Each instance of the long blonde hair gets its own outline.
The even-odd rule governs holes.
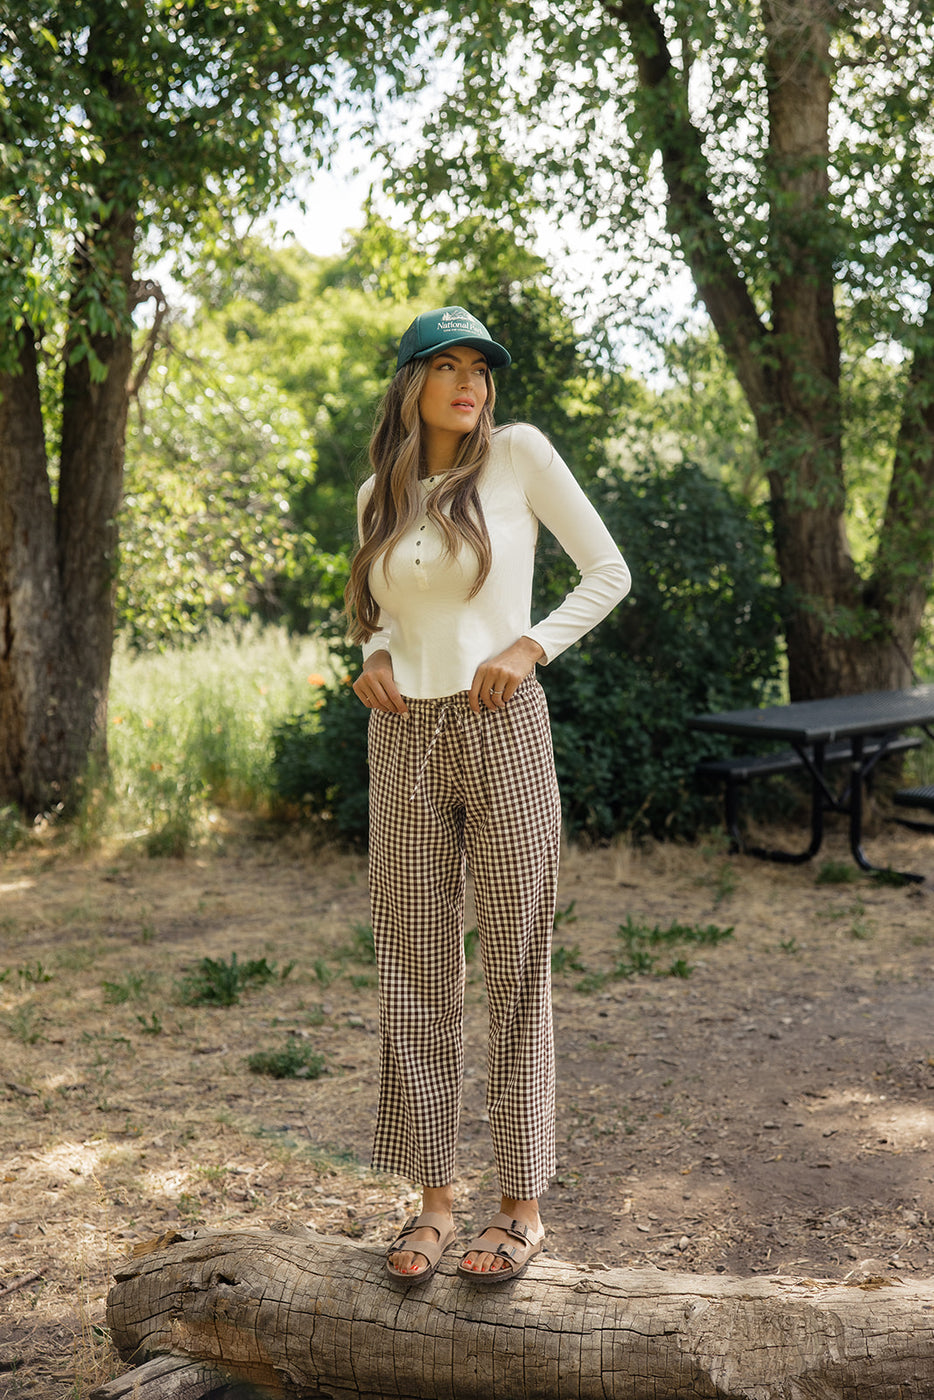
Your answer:
[[[423,464],[422,435],[419,402],[430,368],[429,360],[411,360],[396,373],[385,395],[368,451],[376,480],[362,517],[362,542],[353,561],[344,599],[350,620],[348,638],[355,643],[369,640],[378,627],[379,609],[369,589],[370,565],[381,555],[385,569],[398,542],[424,510],[443,535],[445,552],[453,556],[465,542],[477,557],[478,575],[467,597],[474,598],[488,576],[492,562],[490,542],[478,491],[478,477],[489,455],[494,423],[495,388],[490,370],[486,367],[487,398],[474,429],[463,438],[452,466],[424,501],[419,482]]]

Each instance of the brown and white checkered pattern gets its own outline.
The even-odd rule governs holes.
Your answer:
[[[531,675],[502,709],[472,713],[466,692],[438,700],[408,700],[410,719],[373,711],[370,718],[370,879],[372,914],[380,982],[380,1094],[372,1165],[428,1186],[444,1186],[454,1179],[463,1067],[464,925],[465,860],[473,876],[479,936],[489,1007],[487,1108],[502,1193],[520,1199],[538,1198],[554,1173],[554,1059],[550,987],[550,962],[560,835],[560,808],[545,695]]]

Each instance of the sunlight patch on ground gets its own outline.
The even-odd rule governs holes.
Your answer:
[[[38,1081],[42,1090],[46,1092],[53,1092],[57,1090],[73,1088],[83,1082],[76,1068],[71,1067],[58,1073],[47,1076]]]
[[[819,1103],[807,1105],[806,1111],[819,1121],[825,1115],[835,1116],[842,1112],[853,1111],[855,1115],[852,1126],[862,1134],[875,1131],[878,1135],[876,1141],[863,1143],[864,1148],[875,1148],[882,1151],[924,1150],[934,1135],[934,1110],[915,1104],[901,1104],[884,1094],[875,1094],[844,1089],[824,1093]]]
[[[934,1110],[915,1105],[894,1106],[889,1104],[883,1122],[890,1134],[895,1134],[894,1147],[899,1148],[925,1148],[929,1138],[934,1137]]]
[[[0,883],[0,894],[13,892],[30,890],[35,887],[35,880],[27,877],[24,877],[18,880]]]
[[[160,1195],[174,1199],[183,1192],[190,1183],[192,1174],[190,1170],[172,1170],[161,1172],[149,1169],[141,1173],[140,1181],[143,1188],[154,1196]]]
[[[811,1114],[819,1115],[828,1111],[838,1111],[857,1106],[864,1107],[880,1104],[888,1104],[887,1096],[853,1089],[826,1089],[821,1092],[819,1101],[806,1106]]]
[[[92,1176],[110,1151],[110,1145],[103,1141],[86,1141],[81,1143],[70,1141],[66,1141],[57,1144],[43,1152],[35,1153],[35,1161],[39,1170],[44,1169],[50,1174],[57,1172],[68,1172],[80,1176]]]

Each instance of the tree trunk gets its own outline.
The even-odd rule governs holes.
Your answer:
[[[78,155],[73,175],[90,197],[80,202],[62,358],[61,444],[56,487],[49,480],[34,332],[25,315],[3,361],[6,369],[15,358],[16,369],[0,377],[0,758],[0,803],[14,803],[29,817],[74,800],[91,756],[106,757],[106,706],[113,643],[118,513],[121,499],[132,352],[133,268],[141,155],[139,130],[140,98],[123,75],[126,47],[136,45],[145,30],[145,4],[137,0],[130,6],[91,6],[82,75],[74,78],[76,90],[106,94],[106,107],[94,106],[106,164],[83,169]]]
[[[15,805],[29,818],[70,801],[93,753],[105,759],[105,713],[113,642],[118,513],[122,491],[125,433],[132,348],[129,314],[124,306],[109,307],[101,301],[99,318],[108,317],[115,329],[91,337],[84,355],[77,331],[66,340],[57,500],[52,503],[34,338],[28,323],[21,328],[18,372],[0,376],[0,793],[0,802]],[[86,314],[87,298],[101,295],[93,286],[103,261],[111,275],[110,294],[128,300],[132,283],[134,221],[124,213],[101,227],[77,261],[71,316],[77,324]]]
[[[0,804],[13,804],[32,816],[55,805],[64,795],[68,779],[82,762],[81,741],[75,739],[76,712],[69,677],[70,642],[61,609],[61,582],[55,536],[55,515],[49,487],[35,344],[28,325],[19,331],[19,372],[0,375]]]
[[[903,659],[903,673],[910,674],[910,660],[914,642],[920,630],[929,595],[934,557],[934,393],[934,289],[929,288],[926,312],[916,333],[910,368],[905,388],[894,464],[870,590],[871,600],[889,619],[889,640]]]
[[[449,1258],[430,1282],[402,1292],[387,1276],[380,1251],[298,1228],[288,1234],[256,1231],[164,1237],[121,1267],[108,1299],[108,1323],[123,1358],[170,1357],[150,1383],[140,1370],[96,1390],[97,1400],[133,1395],[145,1400],[182,1395],[197,1400],[229,1381],[247,1381],[274,1396],[324,1396],[331,1400],[378,1400],[388,1396],[459,1400],[639,1400],[793,1400],[819,1396],[823,1400],[929,1400],[934,1391],[934,1281],[868,1277],[846,1284],[774,1277],[743,1280],[656,1271],[591,1268],[541,1259],[513,1284],[485,1288],[458,1278]]]
[[[759,411],[761,449],[769,479],[776,554],[788,603],[786,634],[791,699],[801,699],[868,689],[863,669],[866,621],[861,604],[859,582],[846,539],[840,384],[840,348],[834,300],[834,261],[838,244],[829,220],[830,12],[821,0],[766,0],[763,6],[766,83],[768,92],[771,297],[771,339],[775,360],[773,402]]]
[[[115,593],[118,563],[118,517],[123,491],[126,427],[133,356],[131,325],[135,217],[125,210],[106,221],[78,254],[72,304],[73,321],[85,318],[87,297],[95,295],[96,262],[103,261],[107,268],[105,312],[113,329],[90,337],[88,354],[71,363],[72,336],[66,344],[62,402],[61,454],[56,521],[63,617],[72,645],[72,680],[80,709],[79,729],[85,754],[94,753],[103,762],[106,757],[106,711],[115,624]]]

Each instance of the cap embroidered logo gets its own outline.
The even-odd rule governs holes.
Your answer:
[[[494,341],[484,325],[462,306],[440,308],[418,315],[401,338],[397,359],[397,370],[415,358],[425,358],[451,346],[466,345],[482,352],[491,368],[507,367],[511,362],[511,355],[503,346]]]

